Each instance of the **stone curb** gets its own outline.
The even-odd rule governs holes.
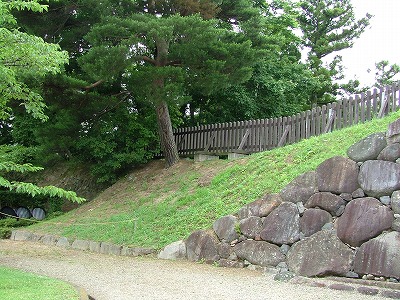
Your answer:
[[[320,279],[316,278],[311,278],[296,276],[287,282],[294,284],[298,284],[305,285],[312,287],[316,287],[325,288],[342,291],[355,292],[365,295],[380,295],[378,296],[394,299],[400,299],[400,284],[396,283],[384,282],[370,280],[356,279],[340,277],[325,277]],[[338,283],[331,283],[333,281]],[[325,282],[330,280],[331,282]]]
[[[78,292],[79,296],[79,300],[90,300],[89,296],[86,291],[86,290],[80,287],[75,286],[75,288]]]
[[[27,231],[13,230],[11,233],[10,240],[19,241],[27,241],[36,242],[51,246],[55,246],[66,249],[71,249],[84,251],[88,251],[101,254],[121,256],[128,256],[132,257],[143,256],[152,254],[156,253],[156,249],[146,248],[142,248],[130,247],[112,244],[107,242],[99,242],[86,240],[74,239],[74,240],[64,237],[60,237],[52,235],[45,234],[45,235],[35,233]]]

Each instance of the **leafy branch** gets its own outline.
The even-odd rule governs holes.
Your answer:
[[[83,198],[77,196],[75,192],[71,191],[67,191],[61,188],[53,186],[47,186],[41,187],[31,183],[13,181],[11,182],[4,178],[0,176],[0,186],[14,192],[21,194],[27,194],[33,197],[40,195],[54,197],[64,198],[72,202],[81,203],[87,200]]]

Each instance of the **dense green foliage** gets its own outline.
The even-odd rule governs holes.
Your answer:
[[[38,118],[45,119],[44,111],[44,105],[41,95],[32,88],[29,83],[39,80],[49,73],[55,74],[59,71],[61,66],[69,60],[66,51],[60,51],[60,46],[53,44],[45,43],[42,38],[25,33],[18,30],[16,19],[12,15],[10,11],[26,9],[37,12],[42,12],[47,8],[36,1],[0,1],[0,45],[1,49],[0,60],[0,119],[5,119],[10,116],[11,112],[12,101],[16,101],[22,104],[25,108],[27,112]]]
[[[400,73],[400,66],[396,64],[391,64],[386,60],[382,60],[382,61],[375,63],[375,86],[379,88],[382,87],[393,84],[396,80],[392,79]]]
[[[17,270],[0,266],[0,290],[2,291],[1,298],[4,300],[23,300],[27,299],[34,300],[76,300],[80,299],[78,291],[72,286],[62,281]]]
[[[18,29],[16,20],[11,13],[12,10],[28,10],[38,12],[42,12],[48,8],[37,1],[0,1],[0,46],[1,50],[0,59],[0,120],[6,120],[13,116],[13,106],[23,106],[25,112],[42,121],[47,119],[44,110],[46,106],[42,97],[35,89],[44,79],[45,75],[58,73],[63,65],[68,62],[67,52],[61,51],[58,45],[46,43],[42,38],[25,33]],[[35,184],[6,179],[6,176],[13,172],[25,173],[37,171],[43,169],[28,163],[18,161],[17,157],[21,155],[21,148],[17,145],[7,147],[2,147],[0,153],[0,188],[16,193],[27,194],[33,197],[40,195],[65,198],[72,201],[80,202],[84,200],[71,191],[67,191],[53,186],[40,187]]]

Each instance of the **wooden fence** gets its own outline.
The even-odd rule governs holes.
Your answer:
[[[294,143],[307,138],[368,121],[374,118],[380,118],[400,108],[400,83],[380,89],[375,89],[348,99],[344,99],[291,116],[258,120],[223,123],[174,129],[175,141],[177,145],[179,154],[183,156],[189,156],[201,152],[223,155],[229,153],[255,153]]]

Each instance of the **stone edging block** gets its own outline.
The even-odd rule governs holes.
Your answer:
[[[99,242],[87,240],[81,240],[79,239],[71,240],[65,237],[60,237],[52,235],[41,235],[27,231],[13,230],[11,234],[10,240],[19,241],[25,241],[38,242],[47,245],[56,246],[62,248],[79,250],[83,251],[87,251],[109,255],[113,255],[130,256],[134,257],[139,256],[143,256],[156,253],[156,250],[149,248],[139,248],[116,245],[111,243],[105,242]]]

